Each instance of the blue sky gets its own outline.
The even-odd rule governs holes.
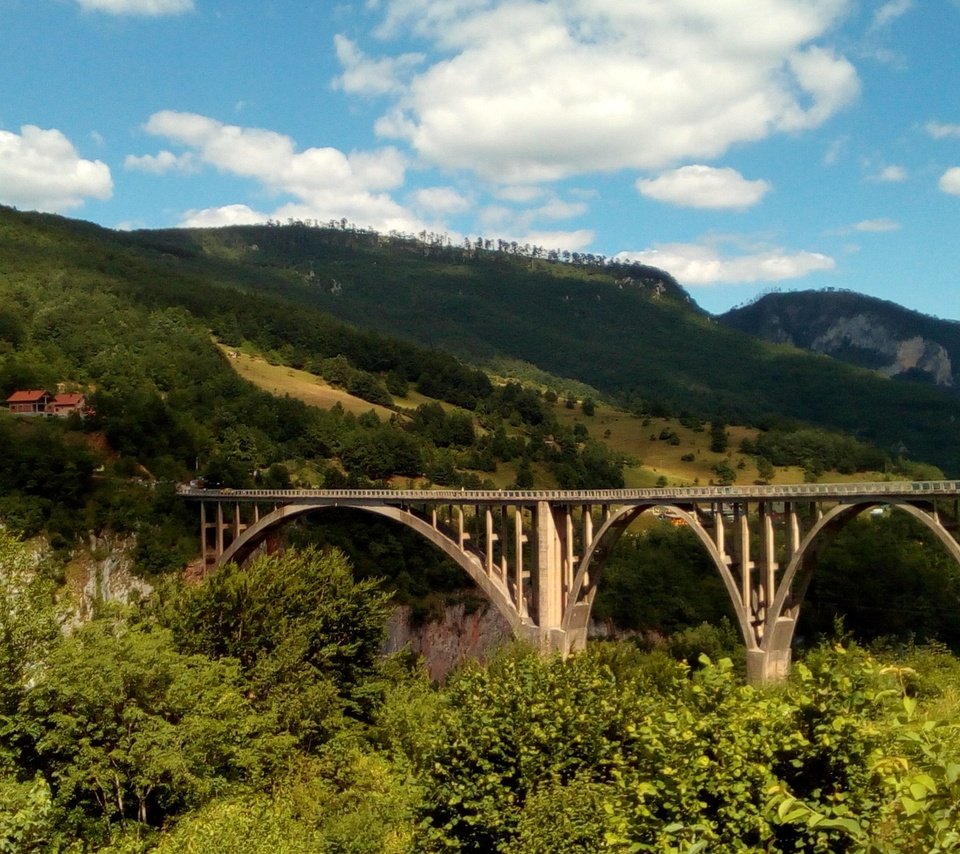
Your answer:
[[[766,290],[837,287],[878,296],[939,317],[960,317],[960,0],[356,0],[0,0],[0,202],[26,210],[53,211],[120,229],[297,219],[350,222],[382,231],[446,233],[455,242],[478,236],[641,260],[669,270],[704,308],[719,313]]]

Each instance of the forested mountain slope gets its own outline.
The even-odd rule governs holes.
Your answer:
[[[748,305],[729,311],[718,318],[724,325],[773,342],[786,343],[831,356],[856,365],[877,370],[884,375],[956,389],[960,384],[960,323],[933,317],[910,310],[891,302],[847,291],[823,290],[768,294]]]
[[[693,412],[707,418],[719,415],[733,422],[761,424],[788,418],[848,431],[887,450],[934,462],[949,472],[960,472],[960,440],[949,427],[960,413],[957,403],[936,389],[902,385],[870,372],[767,343],[725,327],[698,308],[667,274],[651,269],[607,264],[590,259],[561,263],[510,251],[444,246],[424,240],[383,239],[377,235],[299,225],[135,233],[125,239],[177,259],[176,265],[193,270],[212,271],[247,292],[273,293],[356,323],[445,349],[471,360],[483,361],[509,355],[555,374],[580,379],[638,410],[659,413]]]
[[[341,353],[355,368],[384,375],[395,371],[417,380],[424,370],[422,350],[403,344],[402,340],[438,347],[479,363],[509,356],[555,374],[581,380],[638,411],[720,417],[732,422],[763,425],[793,419],[847,431],[884,449],[935,463],[949,473],[960,473],[960,437],[951,426],[960,414],[960,400],[936,388],[893,382],[879,375],[789,347],[775,346],[726,327],[700,310],[667,274],[648,268],[609,264],[588,255],[563,263],[539,252],[448,246],[435,239],[385,238],[371,233],[298,225],[119,233],[64,218],[0,210],[0,274],[11,296],[3,323],[17,336],[19,292],[28,303],[37,283],[63,281],[89,291],[96,299],[121,298],[142,310],[181,309],[229,343],[249,339],[297,367]],[[464,399],[477,399],[466,375],[441,377],[450,362],[436,355],[431,369],[445,389],[462,388]],[[352,330],[331,317],[353,322]]]

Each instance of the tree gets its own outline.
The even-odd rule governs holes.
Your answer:
[[[61,808],[80,808],[107,820],[131,819],[160,825],[168,814],[204,801],[231,783],[259,781],[271,773],[292,745],[290,737],[274,734],[275,723],[268,715],[258,714],[243,693],[241,675],[236,663],[177,653],[169,631],[148,622],[131,623],[116,611],[82,626],[53,652],[21,707],[36,738],[35,749]]]
[[[528,457],[524,456],[521,460],[517,470],[515,482],[513,486],[518,489],[531,489],[534,485],[534,477],[532,468]]]
[[[758,478],[766,483],[775,476],[775,469],[771,462],[764,457],[758,457],[756,461],[757,465]]]
[[[715,420],[711,422],[710,433],[710,450],[715,453],[722,453],[726,452],[729,442],[729,435],[726,428],[726,424],[720,420]]]
[[[716,483],[720,485],[729,485],[735,482],[737,478],[736,472],[730,464],[728,460],[721,460],[712,466],[712,470],[716,476]]]
[[[372,698],[369,691],[376,672],[390,601],[377,579],[355,580],[349,563],[340,551],[309,548],[260,558],[247,567],[225,566],[199,586],[182,590],[164,613],[183,652],[203,654],[214,659],[236,659],[258,706],[273,709],[280,721],[307,747],[324,740],[338,725],[341,714],[364,717],[370,712]]]

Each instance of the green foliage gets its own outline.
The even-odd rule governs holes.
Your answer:
[[[722,453],[726,452],[729,442],[729,435],[725,422],[718,420],[711,421],[710,434],[710,451],[716,453]]]
[[[860,640],[872,640],[882,636],[923,640],[938,639],[954,649],[960,649],[960,630],[955,617],[960,607],[960,573],[953,559],[930,530],[906,513],[892,509],[878,514],[861,517],[844,526],[820,554],[801,615],[799,630],[808,637],[829,633],[835,620],[841,616],[849,631]]]
[[[0,445],[5,449],[0,458],[0,507],[11,525],[23,533],[33,535],[45,528],[51,528],[61,533],[69,530],[75,522],[76,513],[90,497],[93,489],[93,473],[98,458],[81,436],[66,430],[64,423],[52,423],[45,419],[17,419],[0,411]]]
[[[348,741],[333,745],[323,758],[301,758],[294,762],[270,795],[218,801],[182,819],[160,844],[156,852],[194,852],[201,854],[213,850],[243,854],[298,854],[305,851],[342,852],[346,854],[400,854],[411,850],[410,791],[391,764],[382,757]]]
[[[42,572],[38,562],[25,545],[0,527],[0,771],[3,763],[4,720],[15,713],[29,686],[37,677],[49,655],[61,639],[60,628],[63,616],[56,603],[56,587]]]
[[[654,633],[669,637],[684,629],[705,622],[716,625],[733,616],[722,581],[702,545],[690,529],[663,524],[641,534],[628,534],[621,539],[609,559],[599,582],[593,613],[596,620],[608,620],[621,629]]]
[[[875,447],[846,435],[821,429],[807,428],[789,429],[773,429],[758,433],[755,440],[745,439],[741,444],[741,450],[745,453],[753,454],[775,466],[800,466],[816,473],[821,473],[825,470],[834,470],[847,474],[860,471],[883,471],[890,459]]]
[[[226,566],[197,587],[183,588],[160,615],[171,625],[181,650],[219,660],[236,660],[258,708],[267,710],[306,747],[325,741],[340,725],[343,713],[366,718],[377,695],[371,693],[388,607],[388,597],[374,580],[356,581],[343,554],[333,551],[323,553],[310,549],[260,557],[245,568]]]
[[[58,808],[98,814],[106,821],[129,818],[160,825],[167,815],[223,792],[233,782],[255,783],[270,774],[291,747],[289,738],[274,735],[275,724],[267,715],[257,714],[243,693],[237,663],[186,655],[176,652],[169,632],[154,626],[133,624],[111,614],[82,626],[53,652],[22,703],[22,724],[35,741],[35,750],[53,790]]]
[[[727,460],[721,460],[713,465],[711,468],[715,476],[715,482],[720,485],[732,485],[737,479],[737,473]]]
[[[430,748],[422,759],[421,773],[425,781],[422,846],[429,851],[447,847],[468,851],[500,851],[514,837],[526,797],[554,776],[567,780],[588,767],[596,775],[607,776],[618,760],[609,735],[622,723],[623,710],[616,705],[615,684],[610,676],[594,669],[587,657],[544,663],[533,654],[518,651],[498,658],[488,669],[468,668],[448,687],[449,699],[437,722]]]
[[[59,835],[49,787],[41,776],[23,783],[0,776],[0,854],[23,854],[56,850]]]
[[[318,850],[315,834],[299,822],[288,804],[265,795],[249,795],[240,797],[218,799],[184,817],[160,841],[154,850],[159,854],[207,854],[213,850],[224,854],[300,854],[305,851]]]
[[[785,690],[761,692],[736,684],[729,662],[703,660],[696,674],[650,670],[649,659],[601,658],[614,664],[617,676],[588,654],[572,662],[544,662],[512,654],[498,660],[486,671],[468,670],[451,688],[434,748],[420,762],[426,789],[420,850],[503,851],[600,850],[642,851],[745,850],[829,852],[946,851],[956,844],[957,726],[916,718],[917,704],[898,691],[894,668],[883,668],[858,648],[824,647],[811,656]]]

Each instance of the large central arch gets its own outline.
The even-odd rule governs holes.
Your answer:
[[[329,507],[312,504],[288,504],[279,507],[250,526],[226,548],[218,561],[218,565],[246,560],[272,531],[300,516],[329,509],[345,509],[368,513],[392,520],[413,530],[459,565],[484,593],[492,604],[506,620],[514,634],[520,634],[532,624],[525,614],[515,605],[510,592],[500,578],[485,572],[481,558],[466,547],[462,548],[456,542],[422,518],[407,510],[394,506],[343,502]]]

